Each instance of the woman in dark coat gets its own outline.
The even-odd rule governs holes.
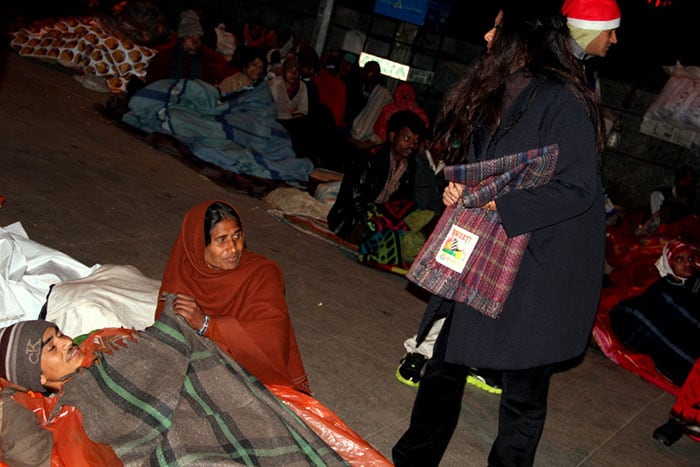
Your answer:
[[[586,86],[580,67],[568,48],[569,33],[559,12],[537,2],[504,2],[493,28],[485,35],[488,51],[471,74],[456,85],[448,95],[437,126],[431,152],[444,158],[448,165],[493,163],[504,156],[549,146],[558,154],[548,179],[535,186],[517,187],[469,207],[466,186],[451,181],[444,193],[445,216],[472,211],[490,216],[510,240],[524,234],[529,236],[507,296],[497,316],[486,314],[470,304],[433,295],[421,327],[427,329],[436,317],[447,317],[419,387],[409,428],[393,449],[395,465],[438,465],[457,424],[468,366],[503,371],[503,390],[500,406],[499,431],[487,460],[491,466],[532,464],[544,424],[550,377],[559,364],[583,355],[590,335],[603,275],[605,218],[597,155],[602,147],[602,132],[594,96]],[[466,271],[475,268],[503,269],[484,256],[466,264]],[[483,286],[478,283],[464,294]],[[468,231],[473,226],[459,225]],[[477,241],[494,241],[487,237]]]

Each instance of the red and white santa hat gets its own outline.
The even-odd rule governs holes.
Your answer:
[[[619,7],[616,0],[566,0],[562,7],[562,14],[567,17],[567,23],[572,26],[583,29],[596,30],[609,30],[618,28],[620,24],[621,14]]]

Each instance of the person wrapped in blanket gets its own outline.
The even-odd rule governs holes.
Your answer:
[[[175,242],[162,279],[160,293],[176,293],[173,307],[175,313],[183,317],[198,334],[210,339],[263,383],[289,386],[306,393],[311,393],[286,304],[283,272],[277,263],[245,248],[246,239],[240,215],[231,205],[222,201],[205,201],[195,206],[185,215],[180,232]],[[166,303],[161,300],[155,316],[160,316]]]
[[[203,44],[204,31],[200,23],[198,14],[192,10],[185,10],[180,13],[177,32],[177,40],[172,40],[159,48],[158,52],[148,65],[146,74],[142,76],[131,76],[125,88],[125,93],[111,95],[104,105],[105,114],[117,120],[121,120],[122,116],[129,111],[129,102],[136,92],[157,81],[165,79],[199,79],[214,85],[218,84],[234,71],[225,58],[213,49]]]
[[[33,449],[7,449],[0,459],[9,465],[48,465],[55,445],[60,461],[51,465],[181,465],[195,463],[199,465],[345,465],[343,459],[264,386],[212,341],[202,337],[182,318],[173,312],[174,295],[167,295],[164,311],[153,325],[142,331],[107,329],[93,333],[79,347],[53,323],[39,320],[20,322],[0,330],[0,377],[35,393],[50,392],[54,395],[46,399],[44,427],[53,432],[56,445],[25,415],[31,411],[7,400],[2,407],[23,414],[23,439],[17,439],[17,446]],[[65,426],[68,412],[79,411],[81,423]],[[12,435],[19,419],[1,421]],[[61,430],[73,430],[67,438],[59,436]],[[3,435],[3,448],[14,445]],[[74,446],[57,445],[68,439]],[[29,439],[36,441],[35,445],[25,446]],[[96,342],[96,352],[88,350]],[[22,392],[19,398],[32,396]]]
[[[644,294],[622,301],[609,312],[612,329],[624,346],[635,352],[649,355],[654,361],[657,371],[669,378],[676,386],[682,386],[695,362],[700,356],[700,273],[696,264],[697,249],[679,240],[672,240],[664,246],[662,253],[655,265],[662,277],[648,287]]]
[[[440,174],[436,173],[433,162],[424,151],[418,152],[426,127],[424,122],[416,113],[405,110],[394,113],[389,120],[387,127],[388,141],[375,153],[368,151],[359,152],[346,169],[336,200],[327,217],[329,229],[338,236],[360,246],[360,260],[365,264],[406,266],[412,260],[425,239],[424,230],[430,228],[434,214],[442,212],[441,193],[444,183]],[[410,240],[415,240],[408,232],[419,236],[416,247],[410,248]],[[409,247],[413,254],[408,254],[401,245]]]

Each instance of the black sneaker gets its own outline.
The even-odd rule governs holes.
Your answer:
[[[470,367],[468,376],[467,377],[467,383],[475,386],[483,390],[492,394],[502,394],[502,384],[500,372],[485,370],[481,370],[476,368]]]
[[[669,420],[668,422],[656,429],[653,433],[653,438],[660,443],[666,446],[670,446],[680,439],[686,433],[686,428],[684,425],[673,420]]]
[[[395,375],[398,380],[404,384],[413,387],[418,387],[422,374],[422,370],[427,360],[427,359],[424,355],[417,353],[406,353],[400,362],[400,365],[397,369]]]

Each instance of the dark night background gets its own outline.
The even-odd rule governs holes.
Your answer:
[[[622,13],[622,23],[617,32],[618,44],[612,47],[607,57],[595,63],[601,76],[633,84],[639,88],[658,93],[668,77],[661,67],[680,61],[684,66],[700,65],[700,0],[618,0]],[[451,13],[444,24],[437,25],[429,23],[424,28],[483,45],[483,34],[491,27],[494,17],[494,5],[498,2],[454,0],[431,0],[435,4],[450,9]],[[33,19],[85,13],[88,3],[99,4],[103,9],[120,2],[113,0],[18,1],[13,0],[2,4],[3,26],[12,25],[17,16]],[[206,9],[208,5],[216,11],[220,6],[220,0],[151,0],[167,13],[194,6]],[[375,0],[336,0],[336,5],[340,5],[371,14]],[[271,0],[260,0],[259,4],[282,5],[286,2]],[[239,0],[233,2],[245,10],[246,1]]]
[[[657,93],[669,77],[663,70],[662,66],[675,64],[677,60],[686,66],[700,66],[700,0],[618,0],[622,15],[621,25],[617,32],[618,44],[613,46],[605,59],[594,59],[601,76],[633,84],[640,88]],[[483,44],[483,35],[493,24],[497,2],[484,1],[438,0],[437,3],[450,5],[452,11],[444,30],[448,35],[461,38],[476,44]],[[375,0],[336,0],[337,2],[362,11],[371,12]]]

